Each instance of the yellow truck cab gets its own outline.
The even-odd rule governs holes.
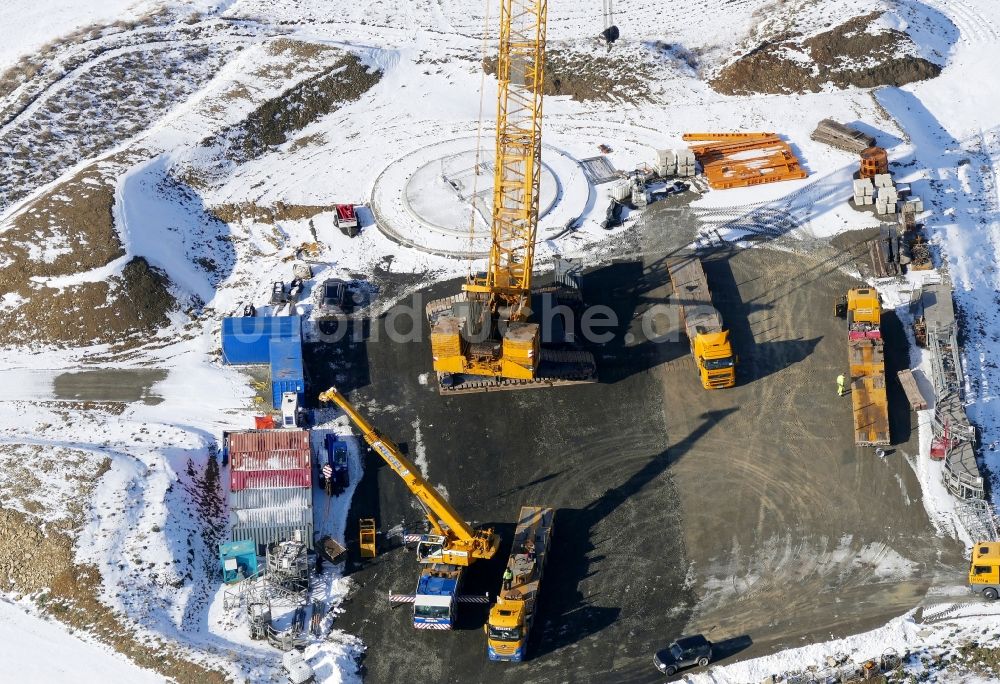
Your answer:
[[[702,386],[706,389],[730,388],[736,385],[736,358],[733,353],[729,333],[724,327],[721,315],[713,305],[711,292],[700,260],[695,256],[689,256],[670,263],[668,269],[676,301],[680,308],[685,332],[697,366]]]
[[[729,331],[723,330],[719,332],[700,332],[696,334],[692,344],[692,350],[698,366],[702,384],[705,389],[726,388],[732,387],[736,385],[735,366],[735,359],[729,339]]]
[[[981,593],[987,600],[996,600],[1000,594],[1000,542],[979,542],[974,545],[971,560],[969,574],[969,585],[971,590],[977,593]]]

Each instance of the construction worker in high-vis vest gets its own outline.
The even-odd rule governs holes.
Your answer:
[[[840,374],[837,378],[837,384],[838,396],[844,396],[845,392],[845,384],[846,380],[844,375]]]

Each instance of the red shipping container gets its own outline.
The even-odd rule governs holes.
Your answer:
[[[228,452],[232,470],[285,470],[309,468],[311,464],[311,451],[309,433],[304,430],[261,430],[232,433],[228,436]]]
[[[246,489],[259,489],[283,487],[302,487],[307,488],[311,487],[311,467],[297,469],[277,470],[252,470],[248,471],[230,470],[230,491],[236,492]]]

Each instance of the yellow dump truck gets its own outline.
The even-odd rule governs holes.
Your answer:
[[[735,365],[737,359],[733,354],[728,331],[724,329],[721,316],[714,306],[706,277],[700,261],[697,257],[691,256],[672,262],[668,268],[675,295],[680,305],[685,329],[698,370],[702,385],[707,389],[728,388],[736,385]]]
[[[485,627],[487,638],[487,653],[490,660],[521,662],[526,656],[528,638],[536,613],[540,584],[550,550],[554,512],[551,508],[524,506],[520,510],[511,551],[505,570],[505,578],[495,604],[491,608],[488,621]]]
[[[971,590],[980,594],[988,600],[996,600],[1000,594],[1000,542],[979,542],[974,545],[970,566],[968,582]]]
[[[884,345],[880,328],[881,310],[879,295],[874,288],[856,288],[849,290],[846,300],[846,314],[848,325],[848,340],[850,387],[853,415],[855,442],[857,446],[884,446],[890,444],[890,438],[884,357]]]

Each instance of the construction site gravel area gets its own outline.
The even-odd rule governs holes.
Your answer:
[[[532,634],[530,660],[524,664],[492,663],[485,658],[484,607],[463,605],[456,632],[414,631],[409,606],[390,607],[387,594],[412,592],[418,567],[412,550],[402,546],[401,529],[420,530],[421,512],[398,478],[371,453],[348,520],[375,516],[380,527],[380,557],[363,565],[354,556],[345,570],[356,586],[337,625],[361,637],[368,647],[363,667],[366,682],[398,682],[398,675],[443,682],[658,681],[651,655],[681,633],[700,632],[717,644],[717,660],[741,659],[875,626],[918,605],[932,587],[960,585],[964,570],[961,544],[937,535],[921,502],[920,486],[909,462],[917,455],[916,428],[898,384],[889,383],[893,445],[884,459],[852,445],[850,399],[836,399],[835,379],[847,361],[844,322],[833,315],[834,300],[856,283],[840,270],[846,254],[829,246],[812,248],[808,256],[790,252],[785,245],[717,249],[705,257],[706,274],[740,360],[737,388],[713,391],[702,390],[686,339],[671,334],[669,312],[645,328],[674,341],[644,340],[640,319],[652,306],[668,304],[671,291],[665,265],[691,238],[667,207],[652,210],[632,236],[644,254],[590,270],[583,282],[585,301],[613,307],[621,323],[612,342],[596,348],[601,382],[583,386],[441,397],[430,374],[430,350],[427,342],[393,343],[380,333],[348,352],[367,374],[347,381],[333,373],[345,358],[327,348],[314,349],[311,373],[317,386],[339,381],[385,434],[399,443],[471,523],[495,527],[508,544],[520,505],[548,505],[557,509],[552,555],[543,584],[540,617]],[[495,595],[508,546],[495,559],[469,569],[463,592]],[[907,364],[907,341],[902,325],[886,316],[889,376]],[[402,304],[415,307],[458,288],[454,281],[418,293]],[[356,548],[356,530],[348,529],[348,542]]]

